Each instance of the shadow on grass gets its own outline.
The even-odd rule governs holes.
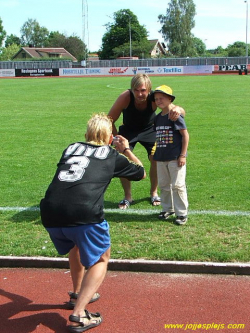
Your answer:
[[[117,209],[118,207],[119,202],[122,200],[122,196],[120,199],[115,202],[113,201],[114,202],[108,201],[104,201],[104,207],[107,209]],[[143,202],[150,203],[150,199],[149,197],[145,197],[140,199],[134,200],[133,199],[133,203],[132,206]]]
[[[125,210],[119,210],[118,207],[118,200],[116,203],[108,201],[105,201],[104,205],[105,207],[104,212],[106,208],[107,209],[114,209],[117,211],[111,212],[105,212],[105,218],[106,218],[108,222],[118,222],[116,223],[125,222],[144,222],[142,223],[149,222],[155,222],[159,221],[158,217],[159,211],[159,206],[155,206],[155,207],[150,204],[150,199],[149,197],[145,197],[137,200],[134,200],[132,205],[131,206],[132,209],[145,210],[145,207],[136,207],[137,204],[143,203],[147,203],[149,208],[148,209],[152,211],[150,213],[146,214],[136,214],[131,210],[129,208]],[[173,222],[173,220],[169,219],[168,222]],[[155,208],[155,213],[152,213],[152,212]]]
[[[157,212],[153,213],[143,214],[136,214],[135,216],[134,212],[128,209],[126,210],[122,210],[118,212],[106,212],[105,214],[105,218],[108,222],[117,223],[124,223],[134,222],[150,223],[163,222],[158,219],[158,214]],[[170,223],[174,221],[174,218],[169,218],[166,222],[170,222]]]
[[[41,224],[40,213],[38,206],[33,206],[14,214],[14,215],[11,216],[10,221],[17,223],[22,222],[33,222],[36,224]]]
[[[105,217],[108,221],[113,222],[131,222],[136,220],[136,222],[150,222],[159,221],[157,217],[158,213],[157,209],[154,213],[140,215],[139,214],[135,215],[133,212],[128,209],[124,210],[118,210],[118,202],[105,201],[104,204],[105,209],[116,209],[116,212],[105,212]],[[32,206],[26,209],[16,213],[9,218],[9,220],[16,223],[27,222],[32,222],[36,224],[41,224],[40,211],[38,205],[36,206]],[[144,202],[149,203],[149,198],[145,197],[134,201],[131,206],[132,208],[137,204]],[[150,207],[153,209],[153,206]],[[145,208],[141,208],[142,210]]]

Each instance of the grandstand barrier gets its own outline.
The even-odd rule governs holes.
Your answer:
[[[52,76],[59,76],[59,68],[41,68],[33,69],[29,68],[31,69],[15,69],[15,76],[18,77],[30,77]]]
[[[210,65],[188,66],[153,66],[131,67],[95,67],[97,68],[84,67],[74,68],[76,67],[54,68],[36,68],[31,66],[28,68],[22,68],[0,69],[0,77],[34,77],[57,76],[64,77],[99,76],[132,76],[138,73],[161,76],[178,75],[189,75],[224,74],[232,74],[247,75],[250,68],[243,64],[239,65]]]

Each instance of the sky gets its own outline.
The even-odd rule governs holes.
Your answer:
[[[68,36],[75,35],[81,38],[85,43],[91,52],[99,50],[102,44],[102,37],[106,31],[105,23],[113,22],[113,14],[117,11],[123,9],[130,9],[137,17],[140,24],[145,26],[149,34],[148,39],[159,39],[162,43],[164,40],[159,31],[162,27],[158,21],[158,15],[165,15],[170,0],[163,1],[141,0],[34,0],[0,0],[0,15],[4,29],[8,35],[13,34],[20,37],[20,30],[23,24],[29,19],[37,20],[41,27],[45,27],[50,31],[58,31]],[[246,3],[242,0],[193,0],[196,6],[195,27],[192,31],[195,37],[200,38],[206,45],[206,49],[213,49],[219,46],[226,48],[228,45],[238,41],[246,42],[247,14],[247,9],[250,3],[250,0]],[[250,42],[249,33],[248,34],[248,43]]]

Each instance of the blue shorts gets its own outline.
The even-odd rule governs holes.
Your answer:
[[[109,224],[105,219],[102,223],[94,224],[87,224],[79,226],[71,227],[64,227],[46,228],[54,245],[57,250],[59,254],[64,255],[68,253],[76,245],[79,249],[80,255],[80,259],[83,266],[87,268],[92,266],[99,261],[100,257],[108,250],[111,245],[109,230]]]

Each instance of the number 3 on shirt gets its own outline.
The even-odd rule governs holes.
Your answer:
[[[81,179],[83,176],[85,172],[85,169],[88,167],[89,163],[89,159],[85,156],[76,156],[69,158],[66,163],[67,164],[71,164],[71,166],[69,170],[67,171],[61,171],[58,176],[59,180],[61,181],[70,182],[74,182]]]

